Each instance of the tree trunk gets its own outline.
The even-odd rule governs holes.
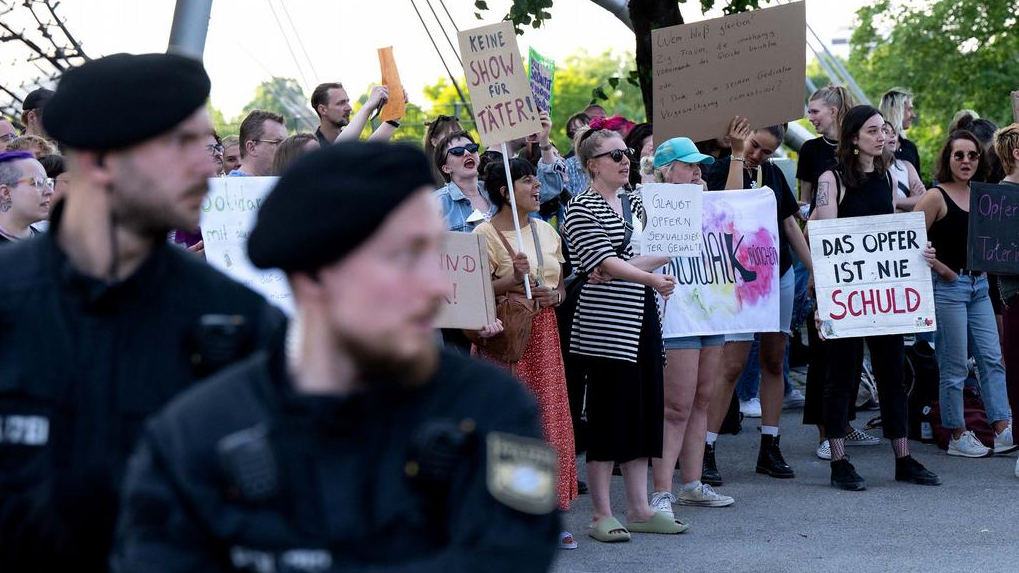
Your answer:
[[[629,13],[636,39],[636,63],[645,111],[648,122],[653,122],[652,63],[652,49],[651,30],[676,25],[684,23],[677,0],[629,0]]]

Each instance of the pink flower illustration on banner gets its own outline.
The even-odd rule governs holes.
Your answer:
[[[756,274],[754,280],[744,281],[741,277],[737,279],[737,296],[741,304],[754,305],[770,296],[773,290],[774,281],[779,255],[775,240],[767,229],[761,228],[742,236],[742,242],[739,242],[739,237],[734,236],[734,244],[739,243],[739,247],[736,253],[736,258],[745,269]]]

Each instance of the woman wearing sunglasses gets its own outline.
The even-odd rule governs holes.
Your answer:
[[[576,137],[576,154],[591,180],[589,188],[568,203],[562,228],[581,282],[579,298],[572,322],[569,350],[586,374],[588,431],[587,473],[594,512],[588,535],[602,542],[629,541],[631,532],[680,534],[688,528],[666,513],[656,511],[648,504],[647,487],[648,459],[662,456],[664,400],[663,387],[662,341],[655,291],[667,298],[675,288],[675,277],[649,272],[669,262],[665,257],[635,257],[631,242],[635,221],[647,218],[638,194],[626,191],[632,154],[617,132],[581,128]],[[610,484],[614,460],[622,470],[627,506],[627,526],[623,526],[611,513]],[[595,283],[585,278],[596,270],[612,279]]]
[[[736,116],[729,125],[732,156],[715,163],[707,176],[708,189],[715,190],[760,188],[767,185],[775,194],[777,205],[780,290],[779,332],[750,333],[726,335],[721,370],[721,381],[710,404],[703,482],[719,486],[722,480],[715,464],[714,444],[729,406],[736,383],[746,365],[755,336],[759,342],[761,421],[761,441],[755,471],[776,478],[794,478],[795,472],[785,461],[780,448],[779,424],[784,400],[784,376],[783,367],[787,342],[790,335],[795,286],[795,275],[792,269],[792,250],[811,272],[809,248],[794,217],[799,206],[781,170],[769,161],[782,142],[787,128],[783,125],[751,130],[747,119]]]
[[[429,123],[423,141],[423,146],[426,156],[430,158],[434,157],[435,149],[444,138],[452,133],[464,131],[457,117],[445,115],[439,115]],[[433,164],[432,169],[437,185],[444,181],[441,170]]]
[[[0,154],[0,244],[22,240],[38,234],[31,224],[46,220],[49,215],[51,200],[54,192],[52,179],[48,178],[43,167],[29,151],[7,151]]]
[[[970,181],[980,181],[986,168],[979,140],[968,131],[956,131],[950,135],[939,156],[936,178],[940,183],[923,196],[916,208],[925,215],[929,238],[938,256],[933,266],[934,294],[938,330],[935,336],[940,378],[939,402],[942,426],[952,431],[947,454],[962,457],[984,457],[993,453],[1006,453],[1014,450],[1006,385],[998,334],[988,293],[988,281],[984,273],[967,269],[967,246],[970,197]],[[986,447],[965,425],[963,411],[963,387],[969,372],[968,359],[971,351],[977,362],[982,399],[988,419],[995,431],[993,449]]]
[[[467,131],[457,131],[443,138],[436,147],[434,155],[435,163],[447,184],[435,192],[448,230],[458,232],[472,232],[480,223],[489,219],[495,213],[496,209],[483,185],[479,180],[479,146]]]

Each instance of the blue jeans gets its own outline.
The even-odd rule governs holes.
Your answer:
[[[758,355],[759,351],[759,343],[755,339],[752,344],[750,353],[744,369],[740,377],[737,382],[736,393],[739,399],[744,402],[749,400],[758,396],[760,381],[760,367]],[[788,396],[792,388],[789,376],[789,348],[787,344],[783,367],[784,375],[784,395]]]
[[[948,283],[935,274],[933,282],[937,324],[935,343],[940,372],[940,390],[939,394],[942,425],[950,429],[964,428],[963,388],[968,374],[967,361],[971,350],[976,361],[980,379],[981,396],[989,423],[1008,420],[1010,416],[1005,381],[1005,376],[995,319],[988,295],[988,282],[985,276],[960,276],[954,281]]]

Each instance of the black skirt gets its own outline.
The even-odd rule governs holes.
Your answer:
[[[654,291],[648,287],[645,291],[644,317],[639,342],[637,362],[597,357],[574,355],[583,362],[587,378],[587,394],[586,407],[588,426],[587,461],[611,461],[623,463],[640,458],[653,458],[662,456],[664,411],[663,348],[661,329]]]

